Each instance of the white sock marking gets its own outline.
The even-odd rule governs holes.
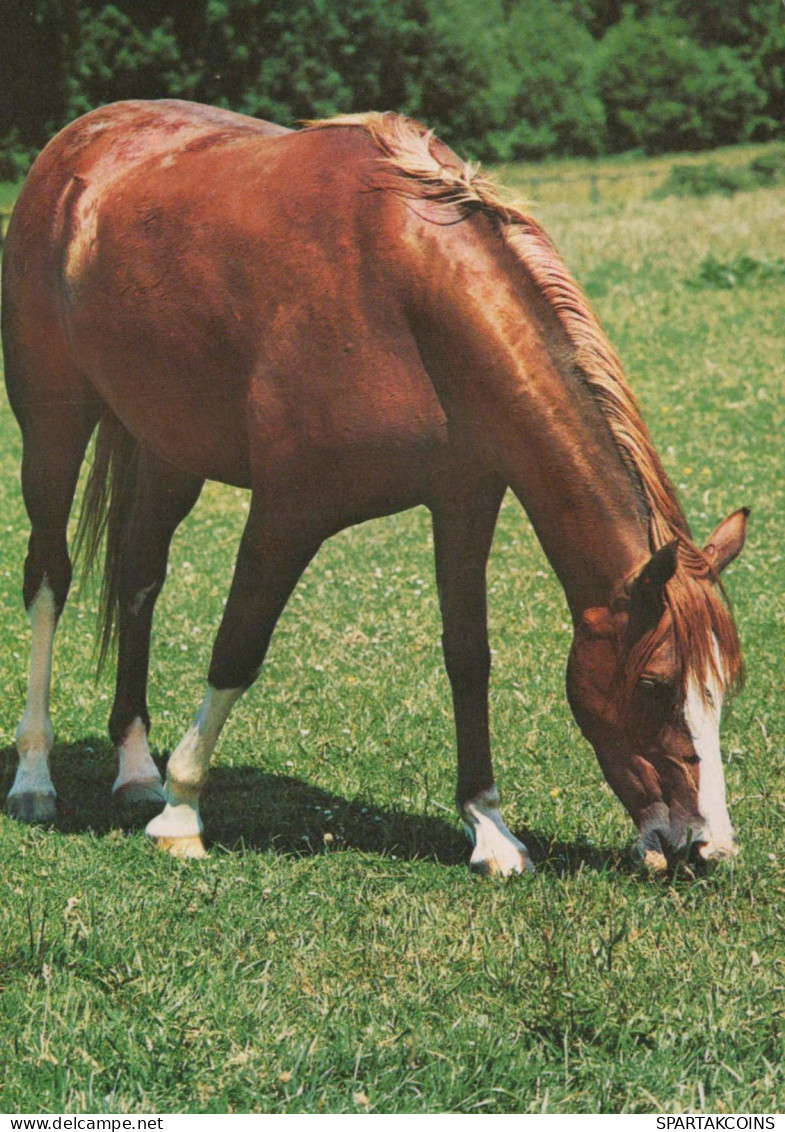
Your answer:
[[[16,743],[19,756],[19,764],[14,783],[9,793],[9,798],[19,794],[55,794],[48,767],[49,754],[53,745],[53,731],[49,711],[53,645],[56,623],[54,595],[45,579],[29,610],[32,633],[29,676],[25,710],[16,734]]]
[[[169,759],[164,792],[167,800],[163,812],[146,826],[146,832],[154,838],[188,837],[201,834],[203,827],[199,813],[199,796],[207,776],[211,756],[221,731],[236,700],[242,695],[243,689],[217,690],[208,685],[203,701],[192,724]]]
[[[500,799],[495,785],[463,805],[462,814],[470,837],[475,844],[470,860],[471,865],[482,870],[504,876],[534,870],[526,846],[513,836],[502,819],[499,807]]]
[[[159,772],[151,756],[148,743],[147,731],[141,719],[137,716],[130,725],[117,749],[119,761],[118,775],[113,785],[113,794],[131,782],[140,783],[155,781],[160,782]]]
[[[701,856],[707,857],[727,855],[735,852],[734,833],[727,807],[724,775],[721,757],[719,731],[723,694],[721,685],[714,675],[710,674],[707,684],[709,695],[706,699],[694,678],[689,680],[685,705],[685,719],[694,743],[696,753],[700,759],[699,774],[698,808],[705,825],[701,836],[705,843],[700,849]]]

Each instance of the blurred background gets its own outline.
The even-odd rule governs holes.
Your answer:
[[[0,89],[0,180],[18,180],[42,145],[63,124],[93,107],[119,99],[174,97],[207,102],[290,125],[302,119],[368,109],[395,109],[422,119],[466,155],[492,162],[574,155],[595,156],[633,151],[651,154],[773,139],[785,133],[785,5],[779,0],[437,0],[121,0],[111,4],[90,0],[2,0],[3,80]]]

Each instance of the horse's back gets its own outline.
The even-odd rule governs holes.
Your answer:
[[[93,111],[66,126],[46,146],[34,164],[20,194],[8,230],[5,251],[7,286],[11,286],[18,258],[24,259],[26,275],[39,261],[44,264],[62,261],[69,240],[74,237],[78,210],[74,204],[85,194],[106,200],[123,192],[123,185],[141,168],[149,176],[176,163],[179,154],[253,139],[271,138],[291,133],[286,128],[221,109],[175,100],[119,102]]]
[[[68,353],[94,390],[132,432],[173,463],[201,475],[246,484],[254,482],[248,427],[257,429],[257,462],[286,461],[307,449],[330,469],[339,450],[389,453],[422,443],[441,429],[443,419],[409,333],[391,263],[403,245],[395,218],[408,213],[389,193],[367,193],[367,174],[380,155],[363,129],[290,131],[225,111],[176,102],[138,103],[103,107],[69,126],[41,153],[18,203],[9,240],[6,285],[15,313],[9,338],[22,333],[40,358],[42,324],[57,341],[49,353]]]
[[[94,176],[127,170],[135,164],[191,146],[212,144],[232,138],[280,136],[292,132],[281,126],[226,110],[178,100],[143,101],[139,100],[115,103],[92,111],[63,128],[44,148],[33,167],[20,200],[24,208],[24,197],[42,189],[49,194],[56,189],[58,180],[63,183],[74,174]]]
[[[50,406],[105,392],[91,365],[100,354],[107,370],[121,361],[124,343],[136,357],[137,378],[145,368],[143,319],[132,332],[128,327],[140,312],[130,309],[123,329],[105,309],[114,303],[113,315],[120,313],[119,295],[126,284],[144,289],[153,282],[144,262],[131,281],[129,259],[144,248],[147,203],[159,197],[168,166],[175,168],[181,155],[230,149],[250,139],[255,144],[290,133],[285,128],[220,109],[169,100],[118,103],[95,110],[67,126],[47,145],[34,164],[19,197],[9,227],[3,257],[3,337],[9,398],[22,426]],[[116,267],[114,286],[104,286],[96,265],[102,262],[101,249],[104,244]],[[181,249],[171,242],[158,255],[182,261]],[[190,195],[199,196],[199,185],[191,186]],[[110,239],[114,229],[119,241]]]

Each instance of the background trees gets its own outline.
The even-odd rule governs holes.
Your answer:
[[[491,160],[638,149],[649,151],[704,147],[782,134],[785,117],[785,10],[779,0],[486,0],[323,0],[29,0],[23,5],[3,0],[4,81],[0,90],[0,176],[17,175],[54,130],[89,108],[118,98],[172,96],[201,100],[284,122],[367,108],[395,108],[422,118],[466,153]]]

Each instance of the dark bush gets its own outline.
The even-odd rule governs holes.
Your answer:
[[[747,167],[727,167],[711,162],[698,165],[674,165],[663,184],[653,195],[658,198],[671,195],[678,196],[703,196],[713,194],[731,195],[748,188],[753,187],[754,181]]]
[[[728,261],[719,261],[711,254],[703,260],[696,276],[686,281],[691,287],[703,289],[709,288],[729,290],[740,286],[785,281],[785,259],[767,260],[741,254]]]
[[[684,21],[668,15],[655,15],[639,20],[629,10],[602,40],[597,84],[606,112],[609,149],[616,151],[638,148],[651,152],[685,149],[701,149],[745,140],[750,134],[753,121],[765,102],[765,96],[758,87],[751,67],[729,47],[704,48],[689,38],[689,27]]]
[[[492,160],[641,149],[651,152],[697,149],[759,137],[773,137],[785,131],[785,25],[779,0],[482,0],[278,0],[28,0],[14,5],[7,0],[3,24],[4,72],[0,90],[0,173],[15,177],[58,127],[85,110],[119,98],[185,97],[292,124],[300,119],[373,108],[400,110],[425,120],[464,153]]]
[[[587,30],[571,16],[564,6],[549,0],[529,0],[514,7],[507,23],[504,36],[505,64],[497,64],[506,77],[495,84],[498,98],[505,101],[503,129],[489,131],[488,144],[496,161],[523,157],[538,158],[553,153],[595,155],[604,149],[605,113],[596,92],[593,69],[596,48]]]
[[[749,168],[757,184],[762,185],[773,185],[785,182],[785,150],[777,148],[750,161]]]
[[[785,150],[775,149],[755,158],[743,166],[729,167],[713,162],[708,162],[697,165],[674,165],[666,179],[653,196],[658,199],[669,195],[682,196],[701,196],[717,193],[727,195],[759,187],[768,187],[785,182]]]

